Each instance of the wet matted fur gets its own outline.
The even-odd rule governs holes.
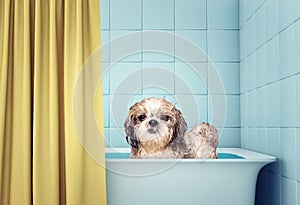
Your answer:
[[[212,126],[206,123],[202,123],[195,126],[192,130],[187,133],[187,125],[180,111],[171,103],[162,98],[146,98],[132,106],[129,110],[129,112],[124,124],[126,134],[126,138],[128,142],[132,147],[130,156],[133,158],[211,158],[217,158],[216,149],[218,142],[218,137],[217,130]]]

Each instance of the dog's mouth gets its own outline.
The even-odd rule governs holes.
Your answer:
[[[151,128],[147,130],[149,131],[148,132],[151,134],[156,134],[158,132],[157,128]]]

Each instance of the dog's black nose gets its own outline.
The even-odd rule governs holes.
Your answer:
[[[158,121],[156,120],[150,120],[149,123],[151,127],[153,127],[157,125],[158,125]]]

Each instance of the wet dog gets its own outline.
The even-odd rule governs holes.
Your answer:
[[[129,112],[124,124],[127,142],[132,146],[130,156],[133,158],[217,158],[216,148],[218,144],[218,134],[216,128],[206,123],[201,123],[197,125],[191,130],[187,132],[187,124],[180,111],[171,103],[162,98],[146,98],[130,107]]]

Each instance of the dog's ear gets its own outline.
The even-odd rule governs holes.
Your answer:
[[[171,141],[172,141],[176,138],[178,137],[182,137],[183,138],[185,133],[187,130],[187,125],[185,120],[182,115],[182,114],[179,110],[174,107],[173,110],[174,113],[175,111],[175,118],[176,120],[174,128],[172,137]]]
[[[136,121],[137,121],[136,117],[132,114],[131,109],[130,109],[129,113],[125,121],[124,125],[126,136],[127,143],[131,145],[134,148],[138,149],[138,140],[135,134],[134,127],[136,125]]]

